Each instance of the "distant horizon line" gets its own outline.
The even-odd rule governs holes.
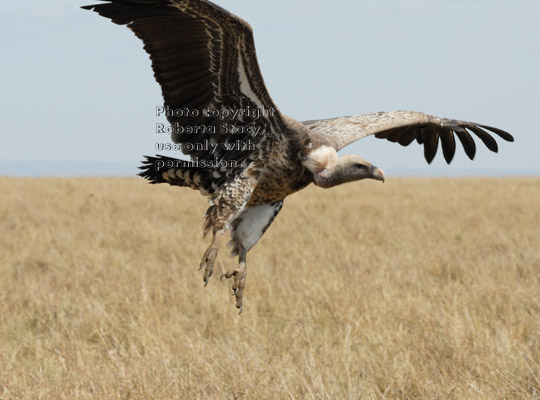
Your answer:
[[[25,160],[0,160],[0,176],[5,177],[136,177],[139,172],[140,161],[87,161]],[[459,168],[455,169],[430,166],[420,168],[414,167],[404,167],[388,165],[384,167],[388,177],[499,177],[540,176],[540,171],[528,170],[490,170],[474,168],[467,169]]]

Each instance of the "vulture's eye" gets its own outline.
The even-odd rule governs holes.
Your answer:
[[[354,166],[358,169],[363,170],[367,169],[367,166],[366,166],[362,164],[355,164]]]

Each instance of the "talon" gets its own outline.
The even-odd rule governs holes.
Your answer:
[[[217,247],[211,245],[206,251],[202,259],[199,270],[205,267],[205,271],[203,279],[205,283],[205,288],[208,283],[209,279],[213,274],[213,269],[214,265],[217,255],[218,251]]]
[[[206,282],[208,282],[210,277],[213,275],[213,266],[212,268],[205,271],[204,280]]]
[[[232,270],[225,273],[220,276],[220,281],[227,279],[234,278],[234,280],[231,288],[233,293],[231,294],[236,297],[236,308],[239,309],[239,316],[243,311],[243,297],[247,272],[245,260],[245,251],[240,254],[240,261],[237,269]]]

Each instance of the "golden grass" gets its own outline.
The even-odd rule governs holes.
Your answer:
[[[284,210],[249,256],[244,315],[238,316],[228,283],[214,278],[206,289],[197,267],[209,241],[201,239],[202,216],[207,204],[195,191],[147,184],[140,179],[0,179],[0,399],[16,399],[540,399],[540,179],[392,179],[385,184],[366,181],[329,190],[310,188],[286,200]],[[217,258],[225,270],[236,264],[223,250]]]

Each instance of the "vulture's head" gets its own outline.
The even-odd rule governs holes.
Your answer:
[[[328,146],[322,146],[311,152],[303,163],[313,174],[314,183],[318,186],[325,188],[329,188],[343,183],[366,179],[372,179],[379,180],[384,182],[385,176],[383,170],[373,165],[369,162],[358,156],[354,155],[349,155],[339,158],[335,149]]]
[[[343,177],[348,178],[345,182],[366,179],[372,179],[379,180],[384,182],[385,176],[383,170],[373,165],[369,162],[358,156],[354,155],[348,155],[339,159],[333,170],[334,174],[343,175]]]

